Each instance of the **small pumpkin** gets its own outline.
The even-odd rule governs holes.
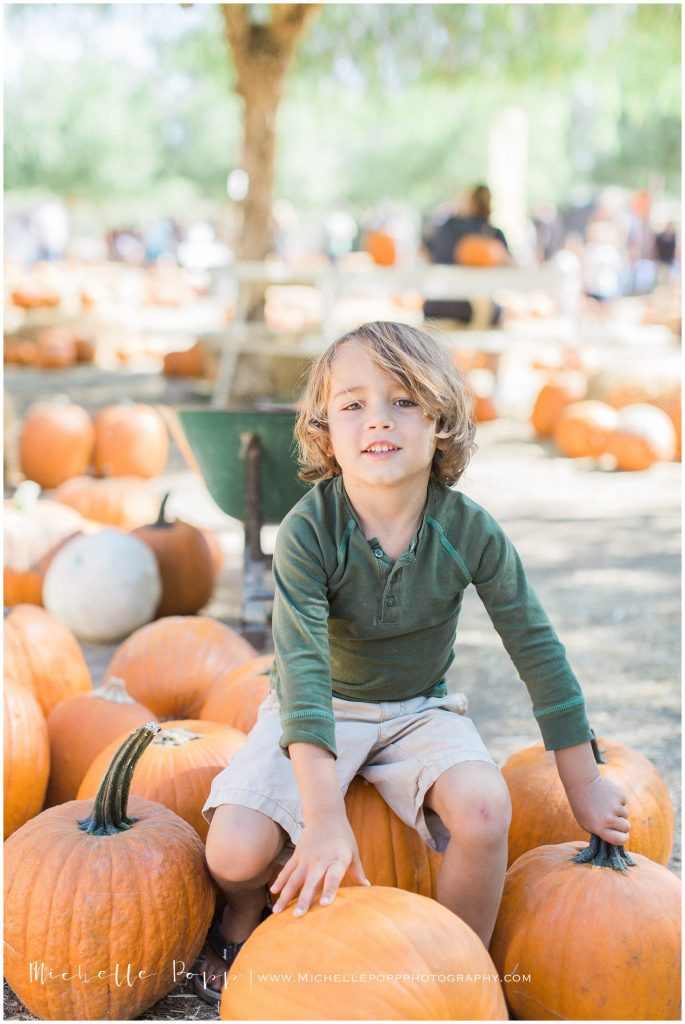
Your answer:
[[[162,585],[162,594],[155,615],[159,617],[171,615],[190,615],[202,609],[211,599],[215,584],[214,559],[204,532],[180,520],[170,521],[165,515],[169,494],[163,499],[156,522],[147,526],[137,528],[133,533],[151,549],[157,559]]]
[[[378,230],[365,233],[364,244],[365,251],[369,253],[374,263],[381,266],[391,266],[397,264],[397,249],[395,241],[393,237],[385,231]]]
[[[498,418],[497,410],[494,398],[496,387],[496,376],[491,370],[483,368],[473,368],[467,371],[467,380],[474,404],[474,415],[477,423],[489,422]]]
[[[206,868],[203,843],[187,823],[159,803],[129,796],[130,781],[138,759],[160,726],[153,723],[133,732],[117,752],[94,800],[73,801],[48,809],[26,823],[5,843],[5,976],[14,993],[32,1013],[45,1020],[130,1020],[138,1017],[176,985],[174,970],[182,962],[189,971],[202,946],[215,909],[215,890]]]
[[[350,784],[345,797],[346,814],[357,841],[360,857],[366,876],[373,885],[391,886],[437,899],[437,879],[442,859],[441,855],[429,848],[415,830],[405,825],[387,805],[374,786],[357,775]]]
[[[10,364],[35,366],[38,356],[38,348],[34,340],[25,336],[17,335],[12,336],[5,336],[4,343],[4,362]]]
[[[47,500],[38,500],[40,487],[32,481],[25,481],[20,484],[12,498],[5,501],[3,529],[4,535],[4,602],[6,606],[24,603],[42,605],[42,592],[44,572],[44,559],[68,538],[82,531],[86,524],[82,516],[75,511],[61,504]]]
[[[81,363],[92,363],[95,358],[97,350],[97,344],[94,338],[86,336],[77,335],[75,338],[76,362]]]
[[[87,519],[126,530],[132,530],[155,519],[158,508],[158,499],[144,480],[138,477],[118,477],[109,479],[97,480],[87,477],[76,477],[66,481],[56,489],[52,496],[53,500],[69,506],[77,511]]]
[[[681,970],[680,925],[681,888],[679,879],[665,868],[634,852],[627,856],[621,847],[613,847],[593,836],[590,844],[573,842],[538,847],[519,857],[508,871],[490,950],[503,981],[506,999],[515,1019],[594,1020],[680,1020],[680,984]]]
[[[21,470],[27,478],[36,482],[43,488],[55,488],[68,479],[85,473],[91,461],[95,436],[93,424],[85,409],[69,401],[38,402],[30,407],[22,425],[19,443],[19,457]]]
[[[4,683],[22,686],[33,693],[46,716],[57,703],[73,695],[90,691],[92,687],[90,673],[82,652],[73,634],[44,609],[31,605],[19,605],[5,611],[4,621]]]
[[[206,343],[198,341],[191,347],[184,350],[167,352],[163,358],[163,371],[166,376],[199,378],[208,377],[212,363],[212,359]]]
[[[143,627],[135,632],[116,651],[105,673],[105,678],[116,676],[124,679],[128,691],[133,697],[152,709],[160,720],[187,718],[197,718],[213,684],[231,669],[255,658],[257,651],[231,628],[208,617],[196,616],[170,616]]]
[[[454,262],[458,265],[474,267],[493,267],[502,265],[507,261],[508,257],[506,248],[499,238],[475,234],[468,234],[459,240],[454,249]]]
[[[112,678],[104,685],[88,692],[65,699],[53,708],[47,718],[47,726],[50,742],[50,771],[45,802],[47,807],[76,799],[80,785],[90,766],[103,749],[129,731],[156,719],[152,711],[136,701],[126,691],[123,680]]]
[[[37,347],[37,364],[41,367],[46,369],[70,367],[76,362],[76,346],[74,334],[70,328],[58,327],[49,327],[38,331],[35,338]]]
[[[609,433],[616,428],[618,420],[618,412],[608,404],[598,401],[585,400],[580,402],[571,403],[564,408],[554,430],[554,440],[562,455],[571,458],[591,457],[598,458],[607,451]]]
[[[659,461],[667,461],[673,459],[676,453],[676,436],[674,426],[667,413],[655,406],[640,403],[625,406],[619,410],[616,428],[608,434],[607,451],[615,457],[618,470],[635,471],[646,470]]]
[[[323,908],[315,901],[305,917],[295,918],[290,910],[269,917],[248,939],[239,954],[221,1002],[221,1020],[411,1020],[508,1020],[502,991],[491,958],[477,935],[456,915],[433,900],[394,888],[356,886],[340,889],[333,903]],[[341,983],[330,984],[329,977],[342,977]],[[260,984],[250,984],[250,978],[262,977]],[[364,977],[362,983],[350,983],[351,979]]]
[[[508,786],[512,802],[512,817],[509,833],[509,865],[527,851],[545,843],[558,843],[589,838],[587,833],[575,820],[558,773],[553,751],[546,751],[541,742],[518,751],[506,760],[501,769]],[[631,828],[627,845],[631,852],[637,852],[663,865],[667,865],[671,855],[675,832],[674,811],[666,784],[654,765],[644,755],[627,745],[605,738],[593,741],[599,774],[613,782],[625,793],[628,805]]]
[[[212,686],[200,712],[200,719],[225,723],[246,733],[250,731],[256,722],[259,707],[269,693],[269,679],[275,656],[271,654],[255,658],[230,671],[226,676],[219,679]]]
[[[229,764],[234,754],[245,743],[245,734],[228,726],[212,722],[193,720],[178,720],[165,722],[137,764],[131,785],[131,794],[157,801],[176,813],[192,826],[204,842],[207,836],[209,825],[201,813],[215,776]],[[99,752],[87,770],[78,789],[78,800],[85,799],[96,793],[103,772],[123,740],[120,734]]]
[[[54,556],[45,575],[43,593],[45,607],[78,637],[89,642],[106,643],[121,639],[153,619],[163,590],[157,562],[152,552],[141,540],[120,530],[109,528],[92,535],[78,536],[66,542]]]
[[[535,400],[531,416],[532,425],[538,437],[543,438],[551,437],[564,410],[569,404],[582,400],[587,392],[587,384],[585,376],[581,373],[569,371],[557,374],[552,374],[548,380],[541,388]]]
[[[162,417],[152,406],[139,403],[124,403],[102,407],[95,419],[95,437],[94,460],[97,476],[122,477],[135,476],[147,478],[162,474],[167,462],[169,445],[167,431]]]
[[[26,688],[6,683],[4,692],[4,840],[40,811],[43,805],[48,780],[49,762],[49,746],[47,729],[43,713],[34,695]]]

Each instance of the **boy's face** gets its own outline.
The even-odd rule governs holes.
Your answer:
[[[340,347],[333,362],[327,410],[332,452],[341,468],[346,486],[394,487],[415,481],[417,488],[427,486],[436,445],[436,421],[427,418],[414,398],[398,380],[378,368],[366,347],[353,341]]]

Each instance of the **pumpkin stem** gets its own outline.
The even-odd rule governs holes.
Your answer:
[[[88,696],[105,700],[109,702],[121,704],[134,704],[137,702],[129,694],[126,689],[125,681],[119,677],[111,677],[99,687],[89,692]]]
[[[590,742],[595,760],[597,764],[605,764],[606,762],[603,757],[601,752],[599,749],[594,730],[591,729],[592,738]]]
[[[570,860],[579,863],[588,863],[595,867],[606,867],[626,873],[628,867],[636,865],[622,845],[611,844],[594,834],[591,834],[589,845]]]
[[[148,723],[131,732],[114,756],[97,792],[91,814],[77,822],[79,829],[93,835],[110,835],[129,829],[137,819],[126,814],[131,782],[136,765],[145,750],[160,728],[159,723]]]
[[[165,515],[167,503],[170,497],[170,492],[165,494],[162,500],[157,520],[154,524],[154,528],[162,528],[174,525],[167,520],[166,521]]]

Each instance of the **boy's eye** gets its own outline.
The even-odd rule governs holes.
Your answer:
[[[343,407],[343,411],[355,411],[361,407],[360,403],[355,401]]]
[[[395,400],[402,407],[414,407],[417,403],[410,399],[405,398]]]

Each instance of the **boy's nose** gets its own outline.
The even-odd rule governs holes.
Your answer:
[[[385,401],[377,401],[375,402],[370,402],[367,408],[367,426],[369,430],[392,430],[395,424],[394,418],[392,414],[392,409]]]
[[[379,429],[386,430],[394,428],[394,419],[390,410],[386,407],[373,409],[369,407],[366,425],[368,429]]]

